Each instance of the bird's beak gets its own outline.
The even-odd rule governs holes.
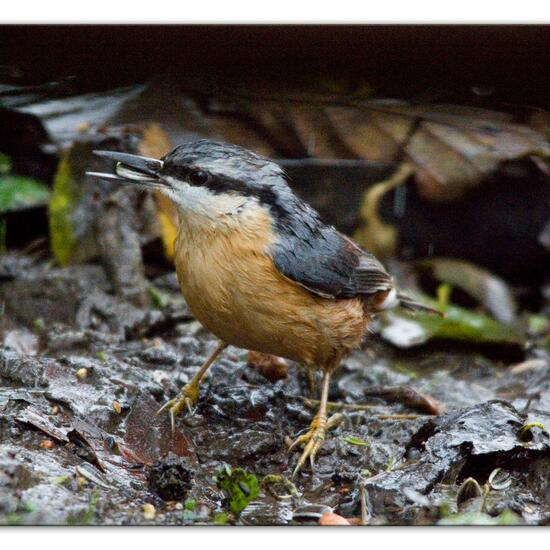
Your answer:
[[[166,185],[159,175],[163,162],[159,160],[125,153],[110,151],[93,151],[96,155],[117,162],[113,173],[87,172],[88,176],[117,181],[121,183],[127,183],[140,184],[146,187],[157,188],[162,187]]]

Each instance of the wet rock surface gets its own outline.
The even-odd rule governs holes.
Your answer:
[[[247,524],[316,524],[326,511],[369,524],[433,524],[466,511],[494,519],[510,512],[519,523],[540,524],[550,521],[550,503],[547,478],[550,467],[550,439],[545,427],[550,423],[550,365],[547,354],[536,348],[527,350],[520,366],[505,357],[493,358],[482,349],[451,346],[398,351],[371,334],[363,347],[344,361],[330,388],[331,412],[342,413],[342,422],[331,432],[319,454],[314,475],[307,468],[290,483],[290,475],[299,455],[287,453],[288,441],[306,428],[315,412],[317,392],[311,392],[305,370],[291,363],[288,376],[270,383],[255,366],[247,364],[247,351],[229,348],[213,366],[204,382],[194,417],[178,417],[173,435],[168,417],[155,413],[195,372],[217,343],[190,315],[170,274],[147,282],[163,298],[147,308],[116,295],[101,267],[93,265],[53,268],[46,264],[26,265],[3,258],[10,274],[0,285],[4,313],[1,326],[0,377],[0,517],[1,523],[48,524],[188,524],[226,521]],[[214,477],[226,465],[253,473],[260,485],[259,495],[238,515],[229,512],[226,494],[218,488]],[[481,486],[481,497],[473,489],[458,491],[469,477]],[[440,416],[432,415],[434,402],[442,407]]]

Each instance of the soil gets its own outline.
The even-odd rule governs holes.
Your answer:
[[[59,268],[10,253],[2,258],[0,300],[4,305],[0,375],[0,521],[4,523],[42,524],[316,524],[324,512],[333,512],[361,524],[428,524],[462,521],[540,524],[550,521],[548,478],[550,467],[550,438],[544,427],[550,422],[550,362],[546,353],[536,348],[500,354],[488,349],[447,344],[398,351],[371,333],[362,347],[345,360],[333,380],[329,399],[343,419],[324,442],[313,474],[307,467],[291,482],[291,474],[299,455],[288,451],[288,442],[307,427],[315,411],[319,382],[312,392],[305,369],[290,363],[288,376],[271,383],[258,368],[248,364],[248,352],[230,347],[215,364],[201,387],[200,401],[193,416],[178,416],[173,434],[167,416],[155,413],[168,398],[174,397],[216,345],[216,339],[190,316],[172,273],[147,280],[157,307],[135,304],[115,294],[101,266],[92,264]],[[227,492],[219,488],[214,477],[227,465],[255,475],[260,491],[240,514],[231,511]]]

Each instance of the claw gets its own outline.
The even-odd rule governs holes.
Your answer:
[[[160,414],[167,408],[171,405],[173,400],[169,400],[163,405],[159,408],[155,414],[155,416],[158,416]]]
[[[293,479],[301,469],[309,457],[309,459],[311,470],[314,471],[315,461],[315,457],[324,440],[327,427],[327,419],[325,415],[322,416],[316,415],[311,423],[310,428],[307,433],[300,436],[290,445],[289,452],[301,444],[305,444],[304,449],[294,470],[292,476]]]
[[[193,415],[193,407],[198,400],[198,386],[195,384],[187,384],[182,388],[179,396],[166,402],[157,412],[156,415],[158,415],[168,408],[169,413],[172,433],[175,433],[175,417],[186,407],[189,415]]]
[[[315,468],[315,458],[324,441],[327,431],[340,423],[343,418],[343,414],[337,413],[332,416],[327,420],[326,416],[321,416],[317,415],[312,421],[308,432],[298,437],[290,446],[288,450],[290,452],[301,444],[305,445],[303,452],[292,474],[293,479],[309,458],[312,473]]]
[[[295,439],[288,449],[288,452],[291,452],[297,447],[301,444],[305,443],[309,440],[309,436],[308,434],[304,434]]]
[[[187,406],[188,413],[191,417],[192,416],[194,412],[192,407],[192,403],[191,399],[187,398],[185,400],[186,407]]]
[[[175,414],[173,409],[170,409],[170,413],[171,431],[173,435],[175,432]]]
[[[301,456],[292,474],[293,479],[303,466],[309,457],[310,466],[313,473],[315,466],[315,458],[318,451],[321,447],[325,437],[324,429],[317,429],[309,436],[309,440],[305,446]]]

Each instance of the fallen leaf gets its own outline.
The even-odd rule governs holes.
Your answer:
[[[345,518],[335,513],[324,512],[319,520],[319,525],[324,526],[341,526],[345,525],[348,526],[352,524]]]
[[[252,366],[258,368],[262,375],[270,381],[275,382],[288,377],[288,364],[286,360],[280,357],[255,351],[249,351],[248,356],[248,363]]]
[[[370,447],[370,443],[369,442],[357,437],[351,436],[346,436],[344,439],[345,442],[351,445]]]
[[[416,182],[422,195],[428,200],[448,202],[460,198],[467,190],[480,184],[504,162],[533,156],[543,160],[546,165],[550,150],[546,137],[539,129],[514,122],[513,116],[506,113],[456,105],[415,105],[404,102],[376,100],[356,103],[352,106],[327,107],[327,111],[341,139],[361,158],[385,162],[403,158],[415,166]]]
[[[46,206],[50,197],[50,190],[46,185],[36,180],[30,178],[12,175],[0,176],[0,213],[11,212],[39,206]]]
[[[434,278],[442,282],[449,283],[453,286],[460,288],[484,305],[496,320],[509,325],[516,319],[517,304],[506,282],[488,271],[474,264],[461,260],[449,258],[430,258],[416,263],[422,269],[428,270]]]
[[[171,200],[160,192],[155,192],[154,194],[157,213],[165,254],[168,259],[173,259],[174,253],[174,242],[177,235],[178,218],[177,209]],[[141,155],[153,158],[161,158],[172,150],[172,145],[168,136],[159,124],[151,123],[145,127],[138,147],[138,151]]]
[[[403,311],[395,311],[387,313],[381,318],[382,327],[381,336],[394,345],[401,348],[407,348],[421,345],[431,340],[451,340],[469,342],[481,344],[503,344],[515,346],[522,346],[524,338],[513,328],[498,322],[485,315],[481,314],[453,305],[445,307],[445,317],[421,313],[407,313]],[[436,303],[432,302],[432,306],[436,307]]]

